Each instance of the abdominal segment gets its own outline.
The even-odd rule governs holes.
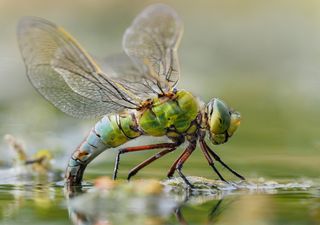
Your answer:
[[[78,177],[83,175],[78,173],[82,173],[87,164],[93,160],[97,156],[102,152],[110,148],[117,147],[125,143],[131,139],[133,139],[141,135],[141,133],[137,128],[134,115],[127,113],[120,114],[110,114],[103,117],[100,121],[96,123],[95,127],[91,129],[90,133],[88,135],[73,153],[68,165],[67,171],[68,177]]]

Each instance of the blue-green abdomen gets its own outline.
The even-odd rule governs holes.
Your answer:
[[[129,140],[137,137],[141,135],[141,131],[138,131],[137,126],[134,115],[126,112],[121,114],[110,114],[103,117],[100,121],[96,123],[95,127],[93,128],[85,139],[79,146],[73,154],[69,162],[67,170],[68,179],[79,178],[77,174],[81,173],[81,169],[79,169],[84,167],[98,155],[107,149],[120,146]]]

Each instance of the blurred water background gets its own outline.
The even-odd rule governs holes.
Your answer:
[[[228,143],[215,148],[221,157],[239,172],[249,178],[282,179],[308,179],[315,180],[319,179],[320,157],[320,94],[320,2],[316,0],[302,1],[289,0],[271,1],[254,0],[198,1],[160,1],[174,7],[184,22],[184,33],[179,50],[181,69],[181,77],[178,88],[189,90],[195,95],[207,102],[213,97],[219,97],[241,113],[243,118],[240,129]],[[55,1],[32,0],[25,1],[0,0],[0,138],[8,133],[23,139],[31,152],[41,148],[50,148],[55,155],[57,167],[63,170],[70,154],[97,120],[79,120],[68,117],[46,102],[33,88],[26,77],[23,63],[19,53],[15,34],[16,24],[22,16],[30,15],[42,17],[62,26],[75,37],[88,52],[98,58],[121,51],[122,34],[137,14],[146,6],[159,1],[136,0],[132,1],[101,0]],[[288,221],[292,224],[320,224],[319,190],[312,193],[287,193],[270,199],[266,194],[258,197],[246,196],[242,200],[254,208],[258,208],[267,205],[274,209],[267,213],[263,210],[254,214],[267,219],[270,215],[282,214],[276,222],[260,219],[261,224],[286,224],[280,222]],[[48,210],[37,211],[35,201],[27,201],[20,212],[22,216],[5,216],[5,207],[0,206],[0,218],[7,224],[19,224],[25,217],[29,223],[40,223],[58,214],[56,221],[52,220],[50,224],[62,224],[67,222],[67,214],[62,202],[62,190],[50,187],[44,193],[53,193],[58,201],[50,194]],[[107,151],[89,166],[85,179],[89,180],[100,175],[111,176],[115,151]],[[181,151],[177,151],[164,159],[156,162],[138,174],[137,178],[152,178],[165,179],[167,169]],[[184,168],[186,174],[216,178],[206,163],[200,151],[196,151]],[[125,178],[129,169],[148,156],[148,152],[123,156],[120,171],[120,177]],[[13,154],[4,143],[0,143],[0,165],[10,165]],[[3,186],[0,199],[13,203],[13,192],[15,188]],[[236,218],[241,214],[239,205],[234,205],[230,215]],[[195,221],[199,221],[193,213],[195,206],[187,206],[186,211]],[[226,170],[221,170],[228,179],[234,179]],[[196,209],[209,211],[213,204]],[[136,140],[129,144],[139,144],[142,140]],[[296,219],[292,217],[291,211],[297,213]],[[220,224],[228,224],[225,218]],[[149,139],[143,139],[142,142],[147,143]],[[168,224],[176,223],[169,220]]]

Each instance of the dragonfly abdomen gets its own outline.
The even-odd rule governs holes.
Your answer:
[[[123,144],[129,140],[137,137],[141,135],[141,133],[138,129],[138,125],[136,123],[135,119],[135,115],[126,112],[119,114],[110,114],[103,117],[95,126],[95,133],[99,136],[103,143],[109,147],[116,147]]]
[[[138,126],[136,122],[135,115],[129,112],[125,112],[120,114],[110,114],[105,116],[92,128],[90,132],[87,136],[74,152],[68,164],[66,175],[67,182],[71,183],[75,183],[79,184],[81,182],[84,170],[88,163],[90,163],[94,158],[107,149],[117,147],[125,143],[130,140],[140,136],[141,132],[138,130]]]

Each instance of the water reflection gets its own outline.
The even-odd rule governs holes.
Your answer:
[[[198,188],[193,191],[187,191],[181,178],[162,182],[154,180],[135,180],[130,182],[122,181],[115,182],[106,178],[97,181],[93,184],[86,184],[81,187],[74,187],[70,188],[64,187],[62,182],[58,185],[47,178],[33,177],[29,182],[0,185],[0,224],[29,224],[23,221],[32,221],[32,225],[44,224],[50,221],[54,224],[66,224],[70,223],[80,225],[106,224],[110,225],[143,224],[149,225],[176,224],[213,224],[217,225],[252,224],[320,224],[320,191],[318,182],[289,180],[285,181],[255,180],[250,180],[245,183],[232,183],[228,184],[196,177],[189,177]]]
[[[130,183],[124,182],[115,182],[105,178],[103,185],[95,183],[95,188],[66,187],[66,195],[70,219],[75,225],[90,224],[146,224],[164,224],[177,206],[177,202],[163,191],[163,187],[158,181],[152,180],[138,180]]]
[[[160,192],[158,188],[154,189],[153,185],[157,185],[154,180],[144,180],[127,183],[107,184],[107,188],[103,189],[100,187],[67,188],[65,193],[66,195],[70,219],[75,225],[92,224],[119,224],[123,225],[128,224],[132,225],[137,224],[181,224],[185,225],[190,224],[274,224],[274,221],[278,219],[275,212],[278,204],[277,199],[273,196],[285,191],[304,191],[309,190],[312,186],[307,182],[276,183],[275,181],[268,181],[257,183],[253,189],[253,182],[243,183],[236,188],[236,183],[227,185],[223,184],[218,181],[211,181],[216,183],[216,188],[205,189],[207,180],[203,181],[199,189],[192,191],[187,191],[179,186],[176,180],[174,186],[167,181]],[[310,211],[315,215],[312,220],[316,220],[318,208]],[[201,178],[190,178],[195,180]]]
[[[6,203],[1,199],[3,212],[2,213],[4,218],[14,218],[18,214],[22,212],[24,207],[30,207],[34,208],[38,210],[50,210],[57,201],[56,197],[56,191],[53,186],[40,184],[38,185],[28,185],[24,184],[19,185],[17,184],[11,187],[11,190],[7,192],[14,198]],[[2,192],[2,197],[4,197]]]

